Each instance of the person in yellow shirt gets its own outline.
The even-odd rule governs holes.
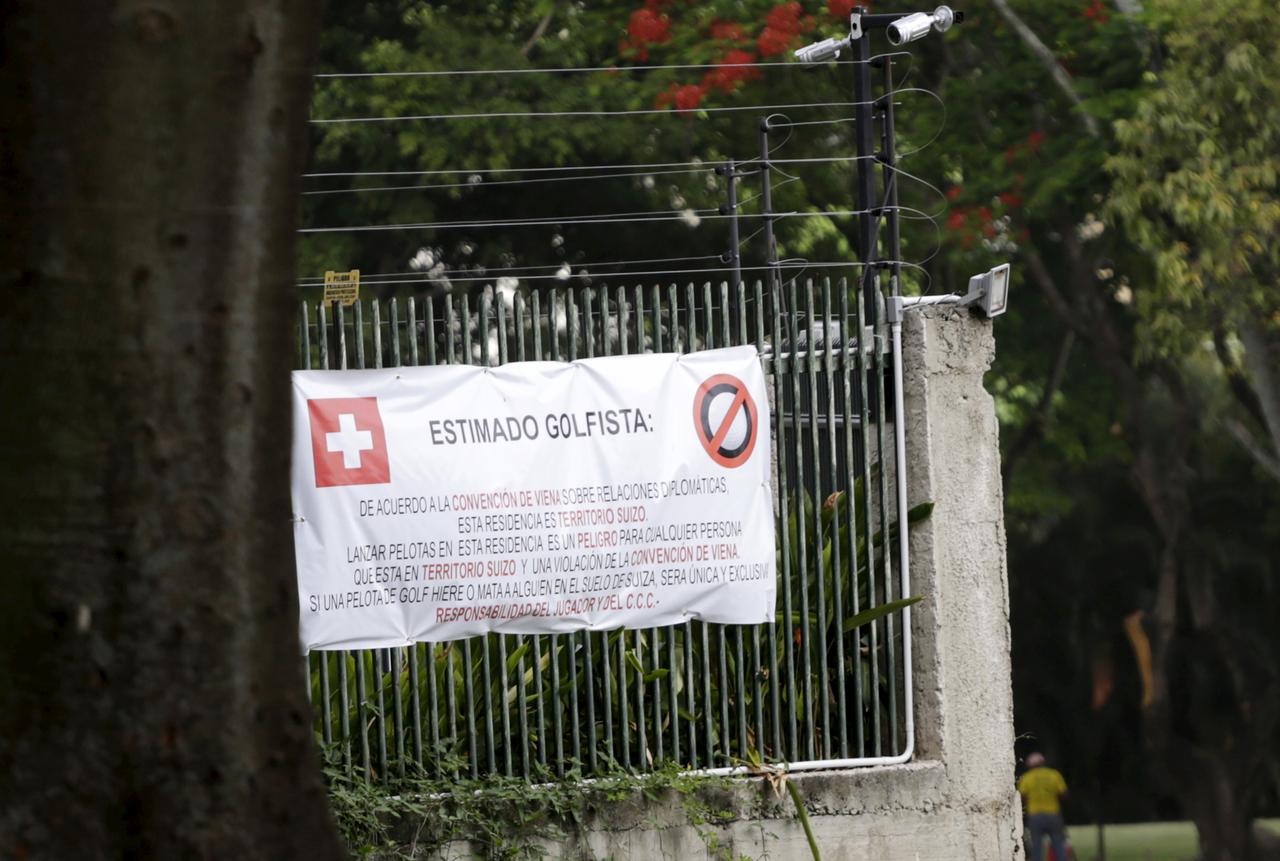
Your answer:
[[[1027,770],[1018,781],[1017,788],[1023,799],[1031,841],[1030,846],[1029,861],[1043,861],[1043,842],[1046,834],[1052,844],[1055,861],[1067,861],[1064,821],[1061,810],[1061,800],[1067,796],[1068,788],[1061,773],[1046,765],[1045,757],[1039,753],[1031,753],[1026,760]]]

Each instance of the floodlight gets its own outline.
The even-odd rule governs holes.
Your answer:
[[[1010,275],[1010,263],[1004,263],[986,272],[970,278],[968,292],[959,300],[962,306],[978,306],[987,317],[997,316],[1006,312]]]
[[[797,49],[794,53],[796,59],[800,62],[811,65],[837,59],[842,51],[850,45],[850,36],[840,37],[834,37]]]
[[[896,46],[915,41],[924,37],[932,30],[942,33],[947,31],[955,23],[956,15],[949,6],[939,6],[931,13],[917,12],[900,18],[887,26],[886,33],[889,42]]]

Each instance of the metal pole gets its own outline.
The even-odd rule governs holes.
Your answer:
[[[857,27],[855,32],[860,34],[852,40],[854,62],[855,139],[857,160],[856,208],[859,212],[859,250],[863,268],[862,276],[864,300],[867,317],[866,323],[874,329],[878,328],[880,310],[876,289],[876,223],[879,216],[875,193],[875,178],[871,161],[874,154],[873,124],[874,116],[871,100],[870,55],[870,38]],[[855,7],[853,14],[860,17],[866,11],[861,7]]]
[[[734,291],[741,283],[741,263],[737,189],[738,175],[735,161],[731,159],[722,167],[716,170],[727,179],[727,204],[722,209],[722,214],[728,215],[730,241],[728,250],[722,261],[728,263],[732,270]]]
[[[761,209],[766,255],[765,261],[768,268],[766,272],[770,287],[770,292],[774,299],[775,314],[785,306],[782,294],[780,273],[778,267],[777,249],[773,226],[774,218],[772,199],[771,169],[769,138],[770,125],[767,117],[760,120],[760,140],[761,144],[760,169],[762,186]],[[780,349],[776,344],[774,349]]]
[[[898,196],[896,165],[896,145],[893,64],[892,57],[886,56],[879,61],[883,68],[883,94],[880,99],[882,118],[882,150],[880,155],[885,191],[886,208],[883,216],[887,227],[888,258],[890,262],[890,296],[900,296],[900,256],[901,245],[899,212],[897,208]]]

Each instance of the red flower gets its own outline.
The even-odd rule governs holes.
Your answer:
[[[710,38],[714,40],[738,43],[744,41],[745,35],[743,26],[737,22],[725,20],[716,20],[711,24],[709,32]]]
[[[663,92],[659,94],[655,101],[655,108],[665,108],[674,105],[678,111],[687,111],[697,108],[705,94],[705,89],[699,85],[682,85],[673,83]]]
[[[670,29],[671,23],[670,17],[649,8],[635,10],[630,17],[627,30],[633,45],[638,49],[642,49],[649,44],[659,44],[668,41],[671,37]]]
[[[705,93],[704,89],[698,85],[685,85],[680,87],[675,93],[675,104],[677,109],[681,111],[691,110],[698,107]]]
[[[1037,131],[1032,131],[1027,138],[1027,146],[1033,153],[1037,150],[1046,138],[1045,132]]]
[[[987,238],[994,238],[996,234],[996,229],[993,224],[987,222],[982,229],[983,235]]]
[[[761,56],[766,57],[783,53],[793,45],[799,34],[812,29],[814,25],[812,16],[801,17],[801,6],[799,2],[777,4],[768,14],[764,28],[757,40],[757,48]]]
[[[1082,14],[1085,18],[1093,21],[1097,24],[1103,24],[1109,21],[1110,15],[1104,3],[1100,0],[1094,0],[1083,10]]]
[[[793,36],[772,29],[767,27],[758,37],[756,45],[761,57],[769,57],[785,53],[794,40]]]
[[[768,14],[766,18],[766,26],[781,30],[787,30],[794,33],[800,32],[805,25],[801,18],[802,9],[800,2],[790,2],[777,4]],[[811,26],[811,19],[808,20]]]
[[[707,73],[703,78],[702,87],[706,89],[717,89],[725,93],[731,93],[740,82],[757,79],[761,76],[758,67],[747,65],[755,62],[755,56],[749,52],[741,50],[731,50],[716,62],[719,67]]]
[[[992,213],[989,207],[985,206],[977,208],[977,214],[980,220],[984,223],[990,222],[992,218]]]
[[[1021,206],[1023,202],[1023,198],[1018,194],[1014,192],[1004,192],[999,195],[999,199],[1003,205],[1009,208],[1016,208]]]
[[[835,17],[846,20],[849,18],[856,6],[860,5],[869,11],[870,5],[869,0],[838,0],[828,0],[827,6],[830,14]]]
[[[955,231],[964,229],[967,219],[967,211],[961,207],[949,213],[947,224],[948,229]]]
[[[947,200],[956,200],[963,192],[963,185],[955,185],[948,189],[946,193]]]

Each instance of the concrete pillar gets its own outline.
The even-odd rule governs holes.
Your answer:
[[[986,809],[997,819],[999,844],[978,857],[1008,858],[1021,853],[1020,805],[1014,788],[1014,736],[1012,706],[1008,585],[998,431],[993,399],[982,383],[995,355],[993,323],[960,309],[937,306],[908,310],[903,325],[903,347],[908,489],[910,504],[931,500],[936,504],[931,517],[911,530],[912,593],[925,596],[913,613],[917,746],[917,760],[938,761],[945,767],[949,794],[976,809]]]

